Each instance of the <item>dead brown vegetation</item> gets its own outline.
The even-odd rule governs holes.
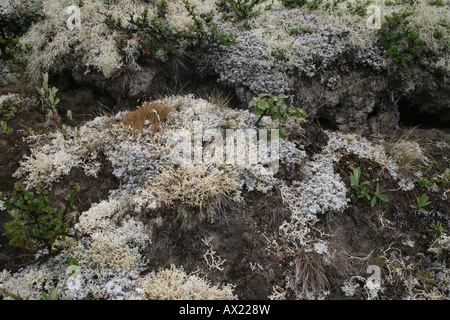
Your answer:
[[[130,130],[129,134],[135,134],[145,128],[151,128],[152,135],[162,130],[161,124],[169,120],[169,115],[174,109],[161,101],[155,101],[153,102],[149,102],[140,107],[136,110],[127,114],[121,122],[127,130]],[[148,121],[148,124],[145,122]]]

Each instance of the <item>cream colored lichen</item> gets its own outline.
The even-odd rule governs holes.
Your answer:
[[[108,268],[113,269],[133,269],[139,258],[137,248],[131,248],[125,244],[118,241],[114,241],[114,238],[105,236],[101,234],[97,234],[92,240],[91,246],[88,251],[88,252],[94,263],[101,263]]]
[[[32,145],[30,155],[25,155],[23,160],[19,161],[20,167],[14,174],[15,177],[24,177],[25,185],[27,189],[33,188],[40,184],[46,187],[50,187],[53,183],[58,181],[63,177],[69,174],[72,169],[77,166],[82,167],[87,175],[96,176],[100,168],[100,164],[96,159],[101,148],[108,140],[106,133],[101,129],[102,125],[97,126],[82,126],[78,129],[69,129],[71,137],[65,137],[59,132],[51,133],[45,136],[32,136],[26,141]],[[51,139],[46,145],[43,141]]]
[[[38,300],[42,299],[42,290],[44,289],[49,290],[52,286],[52,279],[57,277],[54,271],[43,266],[37,269],[33,269],[27,272],[13,276],[5,271],[3,271],[0,281],[0,287],[7,290],[7,291],[24,299],[33,300]],[[12,299],[9,297],[4,295],[4,299]]]
[[[31,155],[24,155],[24,160],[19,161],[21,167],[16,171],[15,176],[21,176],[26,173],[25,184],[27,189],[33,188],[40,184],[46,187],[50,186],[53,182],[57,181],[63,176],[68,174],[72,168],[82,162],[80,157],[69,149],[66,144],[64,138],[61,134],[55,134],[55,139],[49,144],[31,148]]]
[[[117,33],[109,29],[104,22],[105,18],[104,13],[112,14],[116,18],[121,17],[124,25],[128,24],[127,20],[130,13],[136,17],[148,8],[150,18],[154,13],[154,8],[141,1],[118,1],[117,5],[106,6],[103,1],[86,1],[80,9],[81,17],[81,29],[68,30],[66,23],[69,17],[65,10],[74,2],[70,0],[55,1],[51,0],[43,0],[43,12],[48,18],[38,22],[22,37],[21,42],[33,46],[30,54],[26,53],[23,57],[27,64],[27,69],[30,77],[36,80],[45,72],[50,70],[59,71],[64,68],[68,57],[73,51],[82,50],[81,58],[83,67],[101,72],[105,77],[109,76],[123,65],[124,60],[118,50],[116,41]],[[132,66],[136,66],[133,56],[128,50],[127,55],[128,63]],[[133,50],[137,47],[132,42]]]
[[[150,182],[146,187],[144,193],[153,194],[155,199],[160,203],[164,202],[167,205],[172,205],[177,201],[196,207],[205,207],[208,203],[220,200],[220,197],[229,196],[241,188],[241,184],[234,178],[232,173],[216,170],[209,172],[207,167],[190,165],[185,167],[163,169],[154,181]]]
[[[211,285],[210,281],[195,274],[187,274],[182,267],[178,267],[171,265],[170,269],[162,269],[157,272],[152,272],[141,278],[136,281],[136,299],[164,300],[228,300],[237,298],[233,292],[234,287],[230,284],[225,284],[220,287]]]

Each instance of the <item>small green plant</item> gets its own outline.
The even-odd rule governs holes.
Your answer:
[[[372,193],[373,195],[371,202],[371,207],[374,207],[376,205],[377,199],[381,200],[382,201],[388,203],[386,202],[390,202],[389,201],[388,197],[382,194],[381,195],[379,189],[379,185],[377,182],[376,190]]]
[[[446,187],[449,185],[450,179],[450,168],[446,168],[446,169],[443,174],[442,176],[442,180],[441,180],[443,185]]]
[[[366,186],[369,182],[368,181],[360,182],[361,172],[360,168],[359,167],[357,168],[353,168],[351,173],[350,174],[350,179],[351,187],[355,190],[356,190],[358,198],[367,198],[369,201],[371,198],[369,193],[367,190]]]
[[[59,300],[59,297],[58,292],[56,288],[51,288],[50,292],[48,294],[43,291],[41,291],[41,293],[44,301],[45,300]]]
[[[20,103],[16,103],[13,99],[5,99],[0,105],[0,118],[2,118],[8,121],[13,119],[18,115],[23,112],[23,107]]]
[[[62,124],[60,121],[57,109],[56,108],[60,101],[61,100],[55,96],[58,91],[58,89],[54,87],[49,89],[48,83],[49,77],[47,72],[43,76],[43,82],[41,88],[36,88],[39,94],[43,109],[47,111],[46,116],[54,121],[58,128],[66,139],[67,129],[66,125]],[[72,113],[69,109],[66,115],[69,120],[72,120]]]
[[[159,17],[165,17],[167,10],[168,6],[168,2],[165,0],[160,0],[157,4],[157,13]]]
[[[306,2],[307,7],[312,10],[314,10],[318,9],[323,1],[324,0],[311,0],[310,2]]]
[[[77,270],[77,268],[79,265],[78,261],[75,258],[69,257],[66,259],[66,263],[72,268],[69,269],[70,271],[68,275],[70,277],[76,274]]]
[[[316,30],[312,30],[310,25],[305,28],[300,28],[302,29],[296,28],[292,28],[287,32],[291,35],[308,34],[313,34],[319,32]]]
[[[201,51],[210,50],[217,50],[222,51],[224,46],[232,46],[238,44],[238,42],[231,33],[229,34],[222,31],[218,32],[216,24],[212,20],[212,16],[210,15],[205,17],[204,21],[198,18],[196,13],[188,0],[182,0],[183,4],[184,4],[189,16],[191,17],[194,22],[194,28],[193,32],[189,33],[181,33],[181,39],[195,40],[196,44],[195,46],[199,47]]]
[[[175,27],[169,27],[165,20],[165,17],[170,1],[161,0],[156,4],[158,16],[149,18],[149,10],[145,9],[136,19],[132,16],[128,20],[128,26],[124,27],[120,18],[115,19],[112,14],[105,14],[105,23],[111,28],[119,32],[124,39],[131,34],[136,35],[142,49],[140,58],[142,62],[152,64],[156,62],[167,63],[167,59],[183,66],[183,57],[188,57],[191,53],[198,54],[214,51],[222,51],[223,47],[235,45],[239,42],[232,35],[223,31],[219,32],[217,26],[213,21],[212,13],[204,15],[199,15],[188,0],[181,0],[188,15],[193,21],[193,29],[188,31],[180,31]]]
[[[22,69],[25,67],[25,63],[18,57],[24,52],[28,52],[31,50],[31,46],[27,44],[25,45],[20,44],[20,36],[12,33],[9,34],[5,31],[1,37],[0,35],[0,49],[3,48],[4,55],[4,59],[7,61],[10,66],[15,67]]]
[[[433,36],[435,39],[439,40],[443,39],[444,35],[442,31],[440,31],[437,27],[434,31]]]
[[[440,6],[444,6],[444,4],[443,0],[431,0],[433,1],[429,1],[428,4],[431,5]]]
[[[24,53],[31,51],[31,46],[27,45],[21,45],[20,40],[21,36],[26,33],[30,26],[34,23],[45,18],[37,7],[16,5],[11,4],[8,10],[0,10],[0,58],[4,60],[14,68],[18,69],[18,71],[23,71],[25,64],[20,57]]]
[[[406,68],[408,66],[407,62],[416,58],[420,57],[422,48],[425,42],[421,40],[417,32],[409,26],[408,17],[412,15],[415,11],[403,11],[401,12],[394,12],[389,16],[385,16],[386,22],[383,24],[378,32],[381,37],[381,44],[386,50],[388,54],[398,66]]]
[[[12,298],[14,300],[25,300],[18,294],[20,293],[15,294],[3,288],[0,288],[0,294],[4,296]]]
[[[44,248],[48,249],[49,253],[53,252],[55,242],[59,239],[63,240],[70,235],[70,229],[68,225],[68,217],[70,212],[78,209],[74,205],[74,201],[73,197],[75,192],[79,191],[78,185],[64,197],[66,205],[59,210],[51,207],[48,197],[48,191],[39,186],[36,187],[36,192],[32,192],[25,189],[20,182],[15,183],[13,195],[8,199],[4,194],[0,194],[0,198],[3,202],[13,220],[4,225],[5,232],[2,234],[10,239],[10,245],[17,247],[22,247],[32,249],[40,249]]]
[[[262,3],[265,0],[220,0],[217,4],[218,8],[223,14],[223,18],[227,21],[238,22],[246,20],[250,18],[253,14],[253,8],[258,4]]]
[[[289,7],[296,7],[296,6],[300,7],[306,4],[307,2],[307,0],[281,0],[284,6]]]
[[[0,132],[4,134],[8,139],[17,144],[24,145],[26,145],[26,143],[19,141],[11,137],[11,134],[13,130],[12,128],[8,127],[7,123],[4,121],[0,121]]]
[[[347,9],[348,7],[350,13],[358,15],[362,17],[364,17],[367,13],[367,7],[372,4],[373,4],[373,1],[371,0],[357,0],[354,2],[347,2]]]
[[[445,191],[450,185],[450,160],[449,162],[449,167],[446,168],[442,174],[437,174],[437,170],[441,170],[442,163],[438,162],[420,167],[422,172],[422,176],[417,178],[416,181],[419,186],[428,190],[431,188],[436,188],[441,189],[442,192],[447,192]],[[434,170],[434,174],[432,173]]]
[[[435,238],[439,238],[446,234],[447,232],[447,230],[445,229],[440,221],[437,221],[432,223],[429,229],[429,231]]]
[[[428,198],[428,196],[424,193],[419,197],[416,196],[417,205],[410,205],[410,207],[415,209],[419,210],[425,214],[426,214],[429,212],[424,208],[430,205],[431,203]]]
[[[291,104],[287,105],[284,100],[289,97],[283,94],[278,95],[268,94],[259,94],[258,96],[253,98],[249,104],[249,108],[253,108],[254,113],[259,116],[255,124],[256,127],[264,115],[265,116],[266,114],[271,115],[273,120],[279,120],[284,121],[291,117],[298,117],[296,118],[306,117],[306,111],[302,108],[296,108]]]
[[[6,122],[4,121],[0,121],[0,125],[2,133],[3,133],[8,136],[12,133],[13,129],[9,127],[8,126]]]
[[[353,168],[350,174],[350,182],[351,186],[357,193],[358,198],[365,198],[370,201],[371,207],[375,206],[378,199],[384,202],[389,202],[388,197],[380,193],[379,186],[378,182],[375,191],[371,191],[366,187],[369,183],[368,181],[360,182],[361,172],[360,167],[357,168]]]

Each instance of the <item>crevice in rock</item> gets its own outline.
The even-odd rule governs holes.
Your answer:
[[[322,129],[326,130],[330,130],[334,131],[338,130],[338,128],[336,124],[331,120],[327,118],[323,117],[319,117],[315,119],[317,120],[316,121]]]
[[[428,127],[441,128],[450,128],[450,122],[442,119],[436,114],[432,114],[423,112],[419,106],[413,103],[406,99],[401,99],[398,103],[398,110],[400,114],[400,118],[399,122],[401,125],[409,127],[414,126]]]

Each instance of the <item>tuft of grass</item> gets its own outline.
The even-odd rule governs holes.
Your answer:
[[[402,133],[400,137],[392,137],[384,143],[384,148],[385,152],[402,170],[409,171],[413,171],[417,169],[422,165],[428,161],[424,153],[419,144],[420,141],[417,139],[413,139],[412,136],[413,132],[417,127],[411,129]]]
[[[162,130],[161,124],[167,121],[169,117],[169,114],[174,110],[163,102],[159,101],[153,101],[145,104],[134,111],[129,113],[123,118],[121,122],[127,130],[131,130],[129,133],[134,135],[145,128],[151,128],[152,135]]]
[[[305,297],[314,296],[318,296],[324,292],[330,290],[330,284],[327,277],[325,269],[326,263],[323,257],[319,254],[313,251],[311,252],[304,250],[300,250],[295,261],[296,270],[295,274],[296,284],[301,287],[300,296]]]
[[[196,92],[198,96],[203,99],[206,100],[211,103],[218,106],[222,110],[226,108],[230,108],[233,98],[231,92],[226,92],[219,89],[213,89],[212,91],[204,90]]]

